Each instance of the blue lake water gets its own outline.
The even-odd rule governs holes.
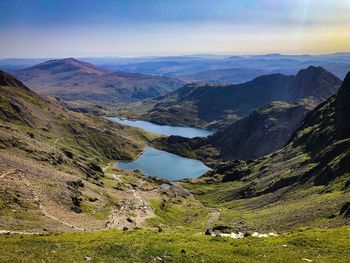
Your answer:
[[[160,150],[150,147],[146,147],[144,153],[139,156],[136,160],[129,162],[117,162],[117,168],[132,170],[138,169],[142,171],[144,175],[153,176],[164,178],[170,180],[178,180],[186,178],[195,178],[200,176],[207,172],[207,171],[211,169],[200,161],[192,159],[186,158],[164,151]]]
[[[176,135],[189,138],[198,137],[205,137],[211,135],[214,131],[203,129],[188,127],[171,126],[165,125],[158,125],[150,122],[137,120],[136,121],[118,118],[119,117],[110,117],[107,119],[129,126],[142,128],[147,131],[157,134],[170,136],[171,135]]]

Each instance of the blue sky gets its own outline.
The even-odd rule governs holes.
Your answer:
[[[0,0],[0,57],[56,57],[79,56],[129,56],[152,55],[169,55],[203,53],[228,54],[244,54],[277,52],[284,53],[327,53],[345,51],[350,47],[350,0],[291,0],[287,1],[277,0],[123,0],[113,1],[102,0],[98,1],[86,0]]]

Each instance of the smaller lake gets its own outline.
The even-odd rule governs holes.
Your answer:
[[[169,136],[172,135],[176,135],[189,138],[198,137],[205,137],[211,135],[214,131],[203,129],[188,127],[172,126],[164,125],[160,125],[145,121],[136,120],[136,121],[114,117],[108,117],[110,120],[129,126],[141,128],[147,131],[157,134]]]
[[[186,178],[197,178],[205,173],[211,169],[200,161],[183,157],[170,153],[150,147],[146,147],[145,151],[135,160],[130,162],[118,162],[117,167],[122,169],[133,170],[138,169],[146,175],[159,177],[170,180],[178,180]]]

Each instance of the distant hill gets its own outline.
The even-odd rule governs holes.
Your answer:
[[[174,79],[165,77],[140,74],[135,73],[113,72],[73,58],[66,58],[68,59],[52,60],[15,72],[15,76],[36,92],[44,96],[55,96],[68,101],[78,100],[90,102],[98,104],[110,104],[130,102],[163,95],[182,86],[184,82]]]
[[[284,55],[278,54],[235,56],[207,56],[203,55],[191,56],[133,58],[121,60],[117,58],[86,58],[86,60],[109,69],[130,72],[173,77],[184,80],[187,82],[194,82],[198,81],[207,83],[218,84],[237,84],[249,81],[261,75],[280,73],[288,75],[294,75],[301,69],[305,68],[312,65],[322,67],[329,71],[341,79],[343,79],[350,68],[350,58],[349,53],[336,53],[338,54],[320,55]]]
[[[245,82],[253,79],[261,75],[280,73],[289,75],[297,73],[300,69],[313,65],[322,67],[334,74],[341,79],[344,78],[350,67],[350,63],[310,60],[303,62],[298,62],[288,63],[288,59],[279,59],[280,65],[276,62],[270,61],[265,61],[266,67],[260,64],[257,60],[253,61],[251,65],[242,65],[242,67],[236,67],[221,69],[216,69],[198,72],[190,74],[177,75],[176,78],[180,79],[189,83],[192,82],[200,82],[214,84],[236,84]]]
[[[110,72],[102,68],[99,68],[89,63],[77,60],[73,58],[67,58],[65,59],[55,60],[51,60],[38,64],[26,69],[20,70],[24,74],[28,74],[27,79],[36,78],[42,74],[52,75],[61,74],[66,74],[67,77],[72,76],[79,73],[84,74],[91,74],[102,75]]]
[[[255,78],[261,75],[268,74],[269,72],[268,70],[260,69],[256,69],[235,68],[223,69],[210,70],[196,73],[180,75],[176,77],[187,82],[202,82],[214,84],[231,84],[242,83]]]
[[[189,82],[199,81],[209,83],[223,83],[235,84],[249,81],[256,77],[267,74],[280,73],[288,75],[295,74],[301,69],[305,68],[311,65],[320,66],[331,72],[341,79],[343,79],[350,68],[350,53],[335,53],[337,54],[317,55],[288,55],[278,54],[256,55],[229,56],[207,55],[203,54],[183,56],[143,57],[89,57],[79,58],[80,60],[91,63],[99,67],[105,68],[113,72],[118,71],[172,77],[185,80]],[[9,72],[14,72],[51,59],[34,59],[9,58],[7,59],[0,59],[0,68]]]
[[[336,93],[337,89],[341,84],[341,80],[331,73],[320,67],[315,67],[311,66],[306,69],[299,71],[298,74],[289,76],[281,74],[276,74],[261,76],[251,81],[245,83],[234,85],[213,85],[189,84],[178,90],[163,97],[157,99],[154,107],[142,116],[143,118],[156,123],[165,124],[188,125],[206,127],[217,127],[223,124],[231,123],[242,117],[246,116],[253,111],[273,101],[280,101],[293,102],[299,99],[308,98],[312,100],[315,105],[325,100]]]

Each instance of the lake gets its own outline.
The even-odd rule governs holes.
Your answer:
[[[201,176],[211,169],[200,161],[183,157],[164,151],[160,150],[150,147],[146,147],[144,152],[136,160],[129,162],[118,162],[117,167],[122,169],[133,170],[138,169],[142,171],[144,175],[160,177],[166,179],[174,181],[186,178],[195,178]]]
[[[205,129],[194,128],[190,127],[171,126],[165,125],[160,125],[145,121],[136,120],[136,121],[125,119],[124,119],[117,117],[108,117],[108,119],[125,125],[141,128],[147,131],[157,134],[169,136],[172,135],[176,135],[189,138],[198,137],[205,137],[210,135],[214,133],[214,131]]]

